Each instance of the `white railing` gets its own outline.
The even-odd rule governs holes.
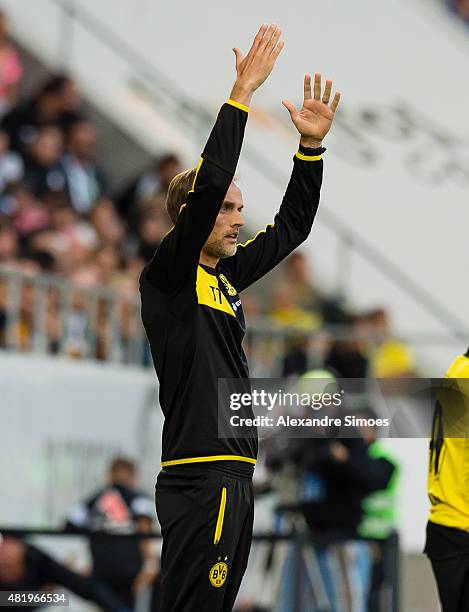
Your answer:
[[[138,295],[130,297],[109,289],[74,285],[64,278],[47,274],[31,275],[0,267],[0,346],[6,350],[47,354],[60,354],[75,358],[92,359],[136,365],[145,363],[146,341],[140,317],[140,306]]]
[[[30,274],[0,265],[0,349],[8,351],[65,356],[75,359],[94,360],[138,366],[151,366],[151,355],[141,320],[139,292],[136,288],[134,294],[121,293],[116,290],[75,284],[60,276],[47,274]],[[285,357],[292,346],[300,344],[309,364],[321,367],[324,355],[323,346],[325,337],[335,340],[349,340],[353,332],[347,326],[324,326],[311,330],[280,326],[267,316],[260,316],[248,321],[248,328],[244,345],[250,364],[251,377],[282,377]],[[408,343],[421,348],[423,353],[441,348],[453,347],[454,339],[450,335],[420,334],[405,337]],[[464,349],[462,344],[451,351]],[[373,342],[374,338],[368,337],[367,342]]]

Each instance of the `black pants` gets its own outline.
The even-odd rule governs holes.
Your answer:
[[[253,519],[253,497],[252,482],[250,478],[232,477],[220,472],[191,466],[165,468],[158,476],[156,488],[156,508],[162,531],[163,542],[161,570],[162,612],[231,612],[246,568],[251,544]]]
[[[441,560],[430,559],[437,584],[440,599],[442,607],[442,612],[469,612],[469,555],[463,555]]]

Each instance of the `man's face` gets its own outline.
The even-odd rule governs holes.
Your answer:
[[[159,170],[159,177],[161,184],[164,189],[168,188],[171,181],[181,170],[180,164],[176,160],[172,160],[166,162]]]
[[[243,200],[241,191],[237,185],[232,182],[228,190],[212,231],[203,249],[203,253],[209,257],[219,259],[229,257],[235,254],[236,250],[239,230],[244,224],[242,213],[243,205]]]
[[[72,129],[69,146],[71,152],[81,161],[93,161],[96,153],[96,135],[95,130],[92,124],[83,121],[82,123],[78,124]]]
[[[62,110],[66,112],[75,110],[79,105],[81,101],[79,91],[77,86],[75,82],[71,80],[66,81],[64,84],[60,95],[60,99]]]
[[[109,475],[109,479],[111,484],[124,486],[129,489],[134,489],[138,486],[138,481],[137,474],[132,470],[124,468],[117,469]]]

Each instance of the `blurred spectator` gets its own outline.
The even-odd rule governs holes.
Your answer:
[[[301,252],[294,252],[285,262],[283,266],[283,277],[276,287],[271,297],[272,318],[281,325],[297,327],[310,330],[318,327],[322,323],[321,301],[310,280],[310,275],[306,258]]]
[[[70,297],[70,306],[66,314],[64,325],[64,350],[67,355],[73,358],[82,358],[88,355],[90,344],[90,329],[92,316],[89,310],[89,306],[87,298],[87,289],[96,287],[98,283],[98,274],[95,265],[89,265],[81,268],[74,273],[71,277],[72,289]]]
[[[22,68],[20,60],[15,48],[12,44],[10,40],[9,24],[6,15],[0,9],[0,118],[16,103],[18,94],[18,84],[22,76]]]
[[[403,343],[395,339],[391,336],[389,316],[386,310],[381,308],[372,311],[366,316],[368,327],[369,336],[371,340],[370,354],[371,364],[371,376],[378,378],[394,378],[415,376],[415,365],[413,355],[407,346]]]
[[[18,182],[23,178],[24,167],[22,158],[16,153],[9,150],[9,139],[8,135],[4,130],[0,130],[0,194],[10,185]]]
[[[142,203],[152,199],[156,196],[163,196],[163,201],[171,181],[181,170],[181,163],[178,157],[173,154],[168,154],[155,160],[150,167],[136,177],[126,186],[117,199],[117,205],[119,213],[123,218],[134,224],[138,217],[138,210]]]
[[[159,194],[141,203],[138,211],[138,220],[146,216],[153,216],[161,226],[163,234],[164,235],[172,228],[173,224],[169,216],[166,206],[166,196],[163,194]]]
[[[64,587],[81,597],[95,603],[108,612],[124,612],[126,609],[122,602],[106,587],[94,579],[83,576],[65,567],[37,548],[12,537],[6,537],[0,541],[0,591],[18,592],[27,591],[32,591],[48,593],[54,592],[56,586]],[[42,606],[29,604],[24,606],[17,604],[11,608],[25,611]]]
[[[68,517],[67,525],[69,529],[85,529],[91,532],[106,531],[113,533],[151,533],[156,515],[154,502],[137,490],[137,468],[133,462],[123,457],[117,457],[111,463],[108,476],[108,484],[86,500],[73,508]],[[90,549],[93,561],[93,578],[107,585],[129,608],[134,609],[136,593],[154,584],[157,573],[157,559],[150,539],[136,539],[104,540],[98,538],[90,540]]]
[[[362,501],[363,517],[358,529],[358,534],[362,537],[373,541],[373,564],[371,586],[367,612],[378,612],[382,609],[383,591],[388,593],[386,600],[390,610],[398,609],[397,594],[392,591],[389,584],[399,572],[397,520],[398,516],[398,491],[400,471],[398,462],[391,452],[376,436],[376,428],[372,427],[361,428],[363,436],[367,443],[369,456],[374,459],[385,458],[394,468],[391,477],[386,486],[373,492]],[[371,413],[367,416],[373,418],[375,414]],[[393,596],[393,602],[389,598]]]
[[[469,24],[469,0],[448,0],[448,5],[452,11],[456,13],[466,24]]]
[[[6,224],[3,228],[0,225],[0,264],[10,263],[16,259],[18,252],[18,237],[17,233],[14,228]]]
[[[27,238],[33,233],[46,228],[49,222],[49,215],[39,200],[35,198],[27,186],[23,184],[18,184],[9,189],[9,193],[11,200],[13,224],[18,233],[21,247],[25,245]]]
[[[352,318],[351,324],[348,330],[343,330],[342,337],[332,343],[330,349],[325,358],[325,365],[334,371],[340,378],[366,378],[368,375],[369,365],[367,337],[367,323],[365,317],[358,315]]]
[[[60,267],[62,271],[68,272],[72,272],[85,263],[92,255],[97,245],[97,240],[96,233],[92,225],[88,221],[81,219],[73,209],[66,205],[62,205],[52,211],[50,218],[50,228],[53,232],[51,236],[51,245],[60,259]]]
[[[95,204],[89,216],[91,222],[97,233],[100,243],[104,245],[110,244],[118,247],[125,236],[125,229],[123,224],[116,211],[113,201],[108,198],[100,198]]]
[[[296,325],[316,326],[323,322],[331,324],[343,324],[346,320],[345,312],[337,301],[327,297],[319,292],[312,282],[312,273],[306,256],[300,251],[295,251],[285,262],[283,269],[284,275],[273,295],[274,311],[278,312],[277,316],[286,322],[298,320]],[[306,319],[305,313],[309,313],[310,323]]]
[[[327,593],[332,605],[332,612],[367,612],[371,581],[372,563],[371,551],[368,543],[359,539],[358,530],[363,516],[362,503],[370,492],[385,488],[392,476],[394,465],[382,457],[375,459],[369,455],[366,441],[358,437],[354,439],[330,440],[305,440],[301,458],[303,490],[303,508],[306,521],[313,535],[316,553]]]
[[[126,271],[126,275],[130,281],[131,280],[136,291],[139,284],[139,279],[145,263],[143,259],[137,256],[135,256],[127,260]]]
[[[63,136],[59,128],[53,125],[48,125],[42,127],[38,130],[30,148],[30,152],[24,155],[25,165],[24,178],[24,182],[36,197],[41,197],[48,191],[57,192],[63,192],[66,184],[66,177],[60,161],[63,145]]]
[[[276,286],[271,297],[271,311],[270,315],[275,324],[287,328],[293,328],[306,332],[311,332],[318,329],[322,323],[322,304],[319,296],[312,286],[306,258],[301,252],[296,252],[288,258],[283,266],[283,278]],[[288,339],[282,367],[282,376],[286,377],[295,374],[302,374],[308,368],[308,336],[299,334]]]
[[[120,267],[120,259],[118,251],[113,246],[109,245],[101,248],[94,254],[98,272],[99,283],[103,286],[110,286],[118,280],[117,277]]]
[[[56,238],[54,232],[44,229],[30,235],[28,241],[28,246],[27,257],[38,262],[40,266],[44,271],[51,272],[59,272],[61,259],[63,254],[62,250],[58,247]]]
[[[168,230],[167,226],[162,223],[160,218],[151,212],[147,212],[140,221],[139,226],[139,235],[140,245],[138,254],[146,263],[152,258],[157,247],[158,247]]]
[[[320,296],[313,286],[312,281],[312,274],[306,256],[300,251],[296,251],[285,260],[284,269],[284,278],[281,284],[283,288],[287,289],[289,293],[293,294],[295,300],[299,307],[310,312],[315,312],[321,315],[322,301]]]
[[[96,162],[96,135],[94,126],[88,121],[83,120],[73,124],[69,131],[67,152],[64,156],[62,161],[66,176],[67,186],[74,209],[81,214],[86,214],[90,212],[96,200],[104,195],[106,190],[106,180],[104,174]]]
[[[35,303],[36,291],[34,284],[30,282],[22,283],[20,297],[20,304],[19,319],[16,323],[15,335],[17,343],[16,350],[25,351],[29,351],[32,349],[34,326]],[[37,270],[38,269],[30,272],[31,277]]]
[[[80,98],[75,82],[66,75],[58,75],[49,79],[40,89],[37,93],[17,106],[13,107],[2,119],[2,126],[9,135],[12,149],[21,152],[27,152],[35,137],[38,128],[46,124],[53,124],[59,127],[66,137],[71,126],[81,118],[79,110]]]
[[[44,333],[47,345],[47,351],[52,354],[57,354],[59,351],[61,346],[60,342],[63,335],[63,323],[60,314],[60,292],[55,289],[49,289],[46,295],[45,302],[45,309],[43,322],[44,328]]]
[[[287,284],[279,284],[274,293],[271,303],[271,317],[274,322],[280,326],[304,330],[305,331],[312,331],[321,325],[321,316],[317,312],[313,312],[303,307],[298,294],[290,289]]]
[[[158,170],[159,186],[155,191],[156,195],[162,194],[166,195],[170,184],[172,180],[178,173],[182,171],[181,162],[179,158],[171,153],[160,158],[157,169]]]
[[[308,358],[309,336],[298,336],[288,339],[286,350],[283,360],[282,369],[282,377],[288,377],[294,375],[301,375],[308,369]]]

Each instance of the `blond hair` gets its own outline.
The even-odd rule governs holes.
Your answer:
[[[191,168],[178,174],[171,180],[166,197],[166,209],[171,220],[175,225],[181,206],[186,202],[188,193],[192,189],[196,175],[197,169],[195,168]]]

